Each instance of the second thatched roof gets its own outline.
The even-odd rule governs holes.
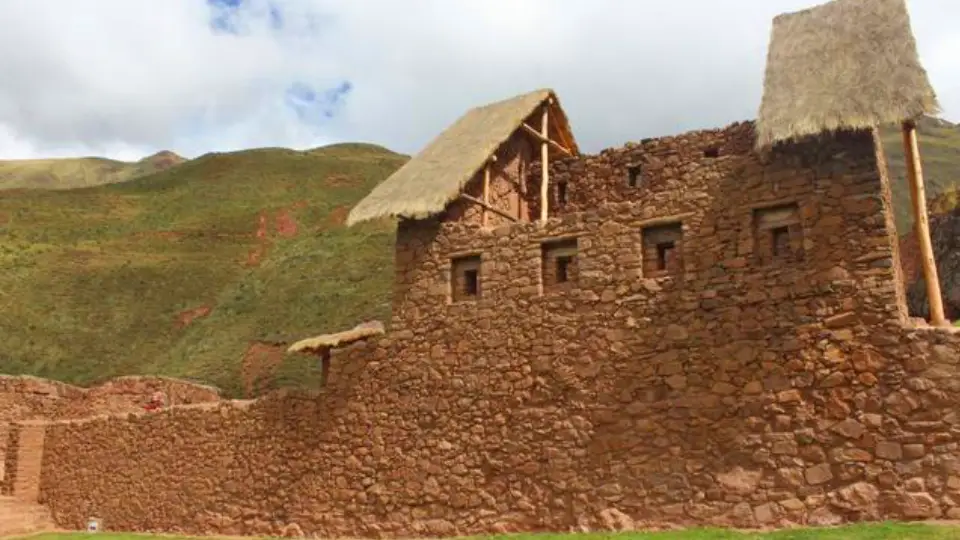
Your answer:
[[[331,334],[326,334],[301,340],[288,347],[287,352],[318,352],[341,346],[348,345],[357,341],[384,334],[385,330],[384,325],[378,321],[369,321],[360,324],[349,330]]]
[[[761,148],[778,142],[841,129],[861,129],[910,119],[923,114],[935,114],[940,111],[935,93],[920,62],[905,0],[834,0],[828,3],[805,10],[777,16],[774,20],[767,61],[762,102],[757,122],[757,146]]]
[[[388,216],[420,219],[442,212],[506,140],[520,127],[523,122],[545,102],[552,98],[549,115],[552,133],[575,154],[578,150],[566,117],[553,91],[549,89],[541,89],[470,110],[428,144],[423,150],[375,188],[351,210],[346,221],[348,226],[361,222]]]

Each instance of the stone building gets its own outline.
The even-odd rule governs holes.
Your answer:
[[[394,329],[416,329],[420,324],[478,313],[487,305],[499,311],[518,301],[520,310],[534,310],[561,297],[568,303],[601,286],[617,297],[642,285],[662,290],[708,291],[719,274],[726,289],[749,288],[764,296],[780,283],[795,286],[831,269],[877,268],[895,263],[886,166],[874,127],[894,121],[909,125],[916,116],[937,110],[936,98],[917,57],[904,0],[838,1],[775,19],[759,121],[634,143],[582,157],[555,92],[543,89],[470,110],[352,210],[347,224],[388,216],[398,218]],[[817,294],[814,307],[784,306],[775,317],[785,324],[802,324],[812,317],[846,310]],[[864,283],[863,295],[893,293],[897,301],[877,300],[878,320],[903,317],[903,290],[889,282],[876,290]],[[718,292],[710,304],[734,306],[737,301]],[[866,29],[862,20],[884,21]],[[871,302],[857,302],[858,308],[872,310]],[[698,301],[687,297],[682,304],[695,306]],[[855,90],[869,83],[873,92]]]
[[[48,505],[58,526],[79,527],[96,515],[111,529],[200,533],[382,538],[676,525],[784,526],[878,519],[960,518],[960,334],[943,328],[913,326],[907,318],[885,161],[874,126],[928,112],[936,103],[915,52],[903,0],[839,0],[776,20],[759,120],[634,143],[588,156],[581,153],[555,92],[539,90],[471,110],[350,211],[348,224],[390,216],[398,218],[393,318],[386,334],[331,355],[329,382],[316,398],[269,397],[240,408],[224,402],[215,410],[179,409],[146,416],[15,427],[15,439],[42,442],[42,473],[17,474],[27,496]],[[143,485],[151,486],[149,505],[137,498]],[[25,463],[10,445],[7,463]]]

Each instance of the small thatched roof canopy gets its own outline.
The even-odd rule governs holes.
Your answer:
[[[552,97],[549,113],[551,137],[574,153],[579,152],[567,119],[553,90],[542,89],[470,110],[433,140],[424,149],[378,186],[352,209],[346,220],[348,226],[361,222],[388,216],[420,219],[442,212],[506,140],[521,126],[522,122],[546,101]],[[540,128],[539,123],[531,127]]]
[[[757,147],[762,148],[778,142],[841,129],[862,129],[913,118],[922,114],[936,114],[939,110],[937,99],[920,61],[904,0],[834,0],[816,7],[778,16],[774,19],[766,69],[763,96],[757,123]]]
[[[305,339],[297,342],[290,346],[287,350],[289,352],[305,352],[310,353],[321,352],[336,347],[348,345],[357,341],[384,334],[385,330],[383,324],[378,321],[371,321],[362,323],[349,330],[332,334],[327,334]]]

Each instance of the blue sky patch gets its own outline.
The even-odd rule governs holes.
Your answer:
[[[284,101],[287,107],[294,111],[301,122],[316,126],[322,124],[325,120],[333,118],[342,106],[353,88],[353,84],[349,81],[343,81],[337,86],[319,91],[305,82],[295,82],[285,90]]]
[[[208,5],[212,9],[209,23],[214,32],[236,35],[241,34],[241,28],[242,16],[240,10],[249,0],[206,0]],[[267,2],[267,13],[261,13],[247,11],[242,15],[266,17],[269,21],[270,28],[275,31],[284,28],[284,17],[282,9],[274,2]]]

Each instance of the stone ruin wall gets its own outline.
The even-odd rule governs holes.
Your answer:
[[[169,404],[188,404],[215,401],[220,399],[219,391],[213,387],[174,378],[129,376],[116,378],[89,388],[80,387],[61,382],[29,376],[18,376],[0,375],[0,424],[26,420],[51,420],[83,418],[103,414],[113,414],[139,411],[155,391],[162,390],[167,397]]]
[[[167,397],[168,402],[177,406],[220,401],[219,391],[215,388],[182,380],[162,377],[119,377],[90,388],[85,388],[37,377],[0,375],[0,495],[21,495],[20,490],[35,491],[37,479],[23,477],[38,475],[43,451],[42,440],[36,441],[37,422],[53,420],[86,418],[101,415],[113,415],[143,411],[143,406],[155,391],[162,390]]]
[[[171,410],[158,414],[51,424],[47,429],[40,497],[62,527],[82,527],[88,516],[100,516],[108,529],[230,534],[317,534],[325,536],[417,536],[665,525],[785,526],[869,519],[960,518],[960,335],[943,330],[911,327],[907,321],[889,209],[889,190],[871,133],[849,133],[760,156],[748,152],[753,126],[739,123],[728,128],[661,139],[554,164],[553,179],[567,182],[567,204],[545,228],[531,223],[480,230],[465,213],[445,224],[404,222],[399,226],[394,321],[388,337],[334,356],[331,383],[317,398],[270,396],[244,408],[223,402],[214,410]],[[478,256],[479,296],[451,300],[454,258]],[[540,282],[545,255],[548,276],[559,276],[556,264],[569,254],[565,283]],[[641,161],[639,187],[629,187],[627,169]],[[664,269],[655,264],[661,252],[671,252]]]

